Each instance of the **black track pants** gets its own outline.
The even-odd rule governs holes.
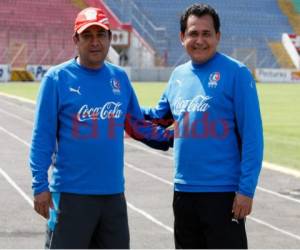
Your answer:
[[[232,207],[235,194],[234,192],[217,193],[198,193],[174,192],[173,206],[174,216],[175,216],[174,229],[175,247],[178,249],[182,248],[187,249],[247,249],[247,238],[245,228],[245,220],[240,220],[236,221],[232,219]]]
[[[56,209],[52,224],[48,222],[48,225],[46,237],[46,248],[55,249],[85,249],[89,248],[122,249],[129,249],[129,233],[126,201],[124,194],[108,195],[83,195],[60,193],[56,201],[58,205],[58,209]]]

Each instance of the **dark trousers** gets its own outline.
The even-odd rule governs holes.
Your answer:
[[[108,195],[82,195],[61,193],[59,203],[59,208],[57,212],[57,219],[54,228],[50,229],[48,226],[46,237],[46,248],[53,249],[85,249],[89,248],[122,249],[129,249],[129,232],[126,201],[124,194]]]
[[[236,221],[232,219],[232,207],[235,194],[234,192],[217,193],[200,193],[178,192],[174,191],[173,208],[175,218],[174,227],[174,231],[175,245],[176,249],[247,249],[247,238],[245,228],[245,220],[240,220]]]

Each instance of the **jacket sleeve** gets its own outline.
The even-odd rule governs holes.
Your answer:
[[[254,79],[249,71],[246,67],[241,67],[236,75],[234,90],[234,104],[236,121],[241,151],[241,172],[238,192],[249,197],[253,197],[254,195],[262,165],[263,155],[263,132],[261,116],[258,97]]]
[[[164,127],[169,127],[174,121],[173,117],[167,97],[167,88],[162,95],[155,108],[146,107],[142,107],[142,111],[145,119],[148,120],[152,121],[154,123]]]
[[[153,148],[163,150],[167,150],[173,146],[173,130],[165,129],[164,127],[157,125],[150,121],[145,120],[136,96],[134,91],[131,87],[130,101],[129,102],[128,109],[125,122],[125,129],[126,133],[130,135],[133,138]]]
[[[49,190],[48,185],[48,170],[52,162],[52,156],[54,152],[56,144],[57,125],[58,105],[58,96],[56,87],[53,78],[49,76],[45,76],[41,83],[36,105],[34,128],[33,127],[32,141],[30,153],[30,165],[32,173],[32,187],[34,195]]]

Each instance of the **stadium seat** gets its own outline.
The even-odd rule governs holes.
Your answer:
[[[0,23],[1,33],[6,35],[0,35],[0,63],[10,63],[4,55],[6,53],[10,43],[17,41],[26,44],[28,53],[27,58],[29,64],[56,64],[61,62],[74,55],[74,45],[71,37],[73,32],[73,22],[79,9],[72,4],[72,1],[68,0],[53,0],[49,1],[27,0],[18,1],[12,0],[2,0],[0,3]]]
[[[221,20],[221,25],[222,39],[220,45],[220,50],[234,56],[238,57],[237,50],[242,49],[251,49],[255,52],[256,67],[278,67],[277,63],[268,46],[268,42],[276,41],[280,41],[282,32],[292,33],[292,29],[288,22],[287,17],[283,15],[278,6],[277,1],[271,0],[256,1],[250,0],[207,0],[202,2],[207,3],[216,8],[219,13]],[[134,0],[129,2],[124,0],[105,0],[104,2],[111,8],[122,21],[131,22],[136,29],[143,35],[145,32],[136,22],[130,7],[132,2],[139,8],[140,12],[147,16],[153,24],[159,27],[165,27],[167,31],[168,57],[168,61],[169,65],[174,66],[183,62],[187,59],[178,40],[179,26],[179,18],[183,10],[188,6],[196,2],[192,0]],[[145,38],[158,52],[163,53],[159,45],[149,39]],[[237,58],[243,61],[244,58]]]

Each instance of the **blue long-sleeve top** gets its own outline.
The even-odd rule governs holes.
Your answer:
[[[190,192],[221,192],[234,191],[253,198],[262,164],[263,154],[263,136],[261,116],[255,82],[249,70],[241,63],[220,53],[216,53],[213,58],[203,64],[196,64],[191,61],[179,66],[173,71],[165,91],[155,108],[144,108],[143,113],[148,120],[155,120],[163,125],[174,122],[175,135],[174,146],[175,178],[174,176],[175,190]]]
[[[169,142],[168,135],[164,129],[142,121],[143,117],[136,96],[125,72],[118,67],[106,62],[99,70],[93,70],[81,66],[73,59],[50,69],[42,80],[36,106],[36,112],[30,156],[30,163],[33,179],[32,187],[34,195],[49,190],[53,192],[65,192],[81,194],[111,194],[124,192],[124,176],[123,172],[124,164],[124,129],[133,137],[155,148],[166,150]],[[49,185],[48,178],[48,170],[53,163],[52,174]]]

